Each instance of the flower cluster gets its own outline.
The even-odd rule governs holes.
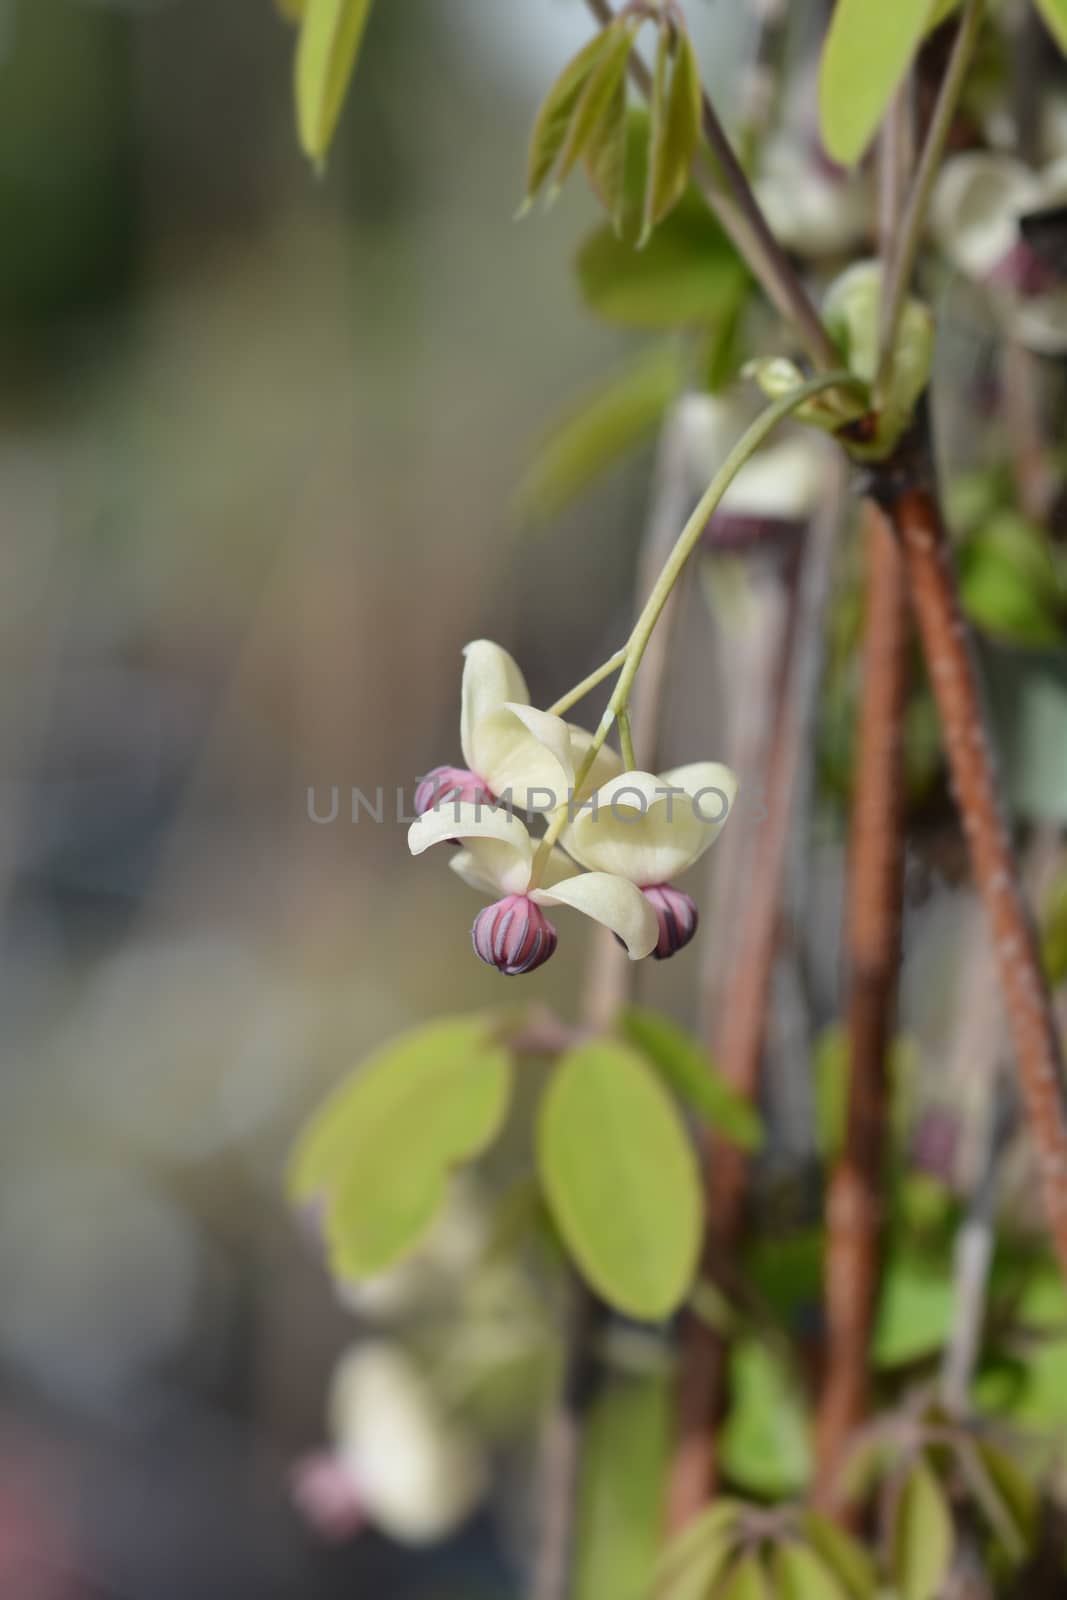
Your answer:
[[[422,779],[415,799],[419,816],[409,830],[409,847],[416,856],[439,842],[460,846],[449,863],[460,878],[494,900],[475,920],[472,939],[479,958],[510,976],[540,967],[556,949],[557,935],[543,908],[567,905],[611,929],[634,959],[670,957],[691,940],[697,928],[697,906],[671,881],[693,865],[721,832],[737,791],[735,774],[719,763],[695,763],[657,775],[623,769],[618,755],[587,732],[552,713],[532,708],[522,673],[507,651],[484,639],[466,646],[463,679],[460,741],[465,767],[439,767]],[[539,841],[516,811],[548,818],[547,836]]]

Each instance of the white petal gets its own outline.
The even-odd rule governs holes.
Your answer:
[[[1018,215],[1040,201],[1040,186],[1034,174],[1023,164],[1005,156],[971,152],[952,158],[944,167],[935,188],[931,211],[932,228],[945,254],[958,269],[973,279],[983,279],[1019,241]]]
[[[437,809],[426,813],[411,824],[408,834],[409,850],[416,856],[435,844],[459,839],[464,841],[483,883],[493,885],[492,892],[522,893],[528,883],[533,851],[533,844],[524,823],[505,808],[443,801]]]
[[[627,772],[603,786],[567,828],[562,841],[568,852],[589,869],[619,874],[642,886],[671,881],[691,866],[715,839],[725,820],[736,792],[736,779],[730,770],[716,763],[698,763],[659,776],[641,772]]]
[[[804,434],[757,452],[738,473],[722,498],[716,513],[784,521],[804,521],[811,515],[818,503],[826,479],[827,455],[821,439],[809,430]]]
[[[471,849],[459,849],[449,858],[448,867],[470,887],[492,899],[496,897],[499,889],[496,882],[483,867],[479,855]]]
[[[529,694],[521,670],[507,651],[489,640],[476,640],[466,646],[461,695],[461,746],[464,759],[468,766],[477,772],[473,758],[473,731],[480,721],[504,703],[513,702],[528,704]]]
[[[659,930],[655,913],[639,889],[628,880],[605,872],[594,871],[578,875],[556,884],[550,890],[538,889],[531,898],[544,905],[562,904],[570,906],[609,928],[623,941],[632,960],[644,959],[656,947]]]
[[[509,795],[519,809],[547,812],[567,803],[574,778],[569,730],[562,718],[514,701],[498,707],[480,719],[472,731],[471,765],[498,798]]]
[[[1049,293],[1014,301],[1011,314],[1012,329],[1021,344],[1038,354],[1057,355],[1067,351],[1067,289],[1059,288]]]
[[[576,794],[578,799],[584,798],[621,773],[623,766],[621,756],[610,746],[604,743],[598,751],[591,768]],[[576,776],[593,741],[593,734],[576,724],[568,724],[572,763]]]

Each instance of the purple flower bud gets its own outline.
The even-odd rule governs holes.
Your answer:
[[[667,959],[686,946],[694,937],[698,924],[698,910],[692,898],[668,883],[643,887],[642,892],[655,911],[659,927],[658,942],[651,955],[658,960]]]
[[[557,933],[538,905],[525,895],[513,894],[484,909],[475,920],[472,930],[472,941],[476,953],[482,961],[495,967],[505,975],[519,975],[533,970],[546,962],[556,949]]]
[[[447,803],[462,802],[491,805],[494,798],[485,783],[472,771],[452,766],[442,765],[433,769],[420,780],[415,790],[414,801],[415,814],[420,816]]]
[[[1012,290],[1025,300],[1053,292],[1062,284],[1063,278],[1025,239],[1021,238],[994,266],[986,276],[992,285]]]

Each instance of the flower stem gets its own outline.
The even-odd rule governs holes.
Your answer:
[[[623,710],[618,713],[618,723],[621,749],[625,767],[628,772],[636,769],[636,761],[631,726],[630,714],[628,710]]]
[[[981,21],[982,0],[966,0],[947,70],[943,79],[902,219],[898,237],[884,287],[883,338],[879,369],[874,387],[876,397],[886,392],[892,379],[897,331],[910,286],[932,195],[966,73],[970,64]]]
[[[754,421],[726,457],[683,528],[648,597],[627,644],[619,680],[574,780],[574,791],[579,793],[613,725],[627,712],[631,687],[657,622],[683,570],[709,520],[738,473],[781,423],[807,400],[830,389],[858,389],[865,392],[866,386],[844,368],[815,376],[772,403]],[[538,887],[551,852],[569,818],[570,804],[559,807],[554,813],[534,859],[528,888]],[[605,677],[613,669],[597,669]]]
[[[623,646],[585,678],[548,708],[550,714],[560,716],[570,709],[622,665],[626,658],[628,646]]]

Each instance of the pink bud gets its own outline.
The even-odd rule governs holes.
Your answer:
[[[667,959],[686,946],[694,937],[698,924],[698,910],[692,898],[668,883],[643,887],[642,892],[655,911],[659,928],[659,938],[652,954],[656,960]]]
[[[331,1453],[324,1451],[298,1459],[290,1474],[290,1488],[293,1502],[308,1522],[324,1539],[337,1543],[343,1542],[362,1530],[367,1521],[367,1514],[356,1484],[344,1462]]]
[[[533,970],[547,961],[557,947],[557,932],[537,904],[524,895],[513,894],[484,909],[475,920],[472,931],[474,949],[479,958],[506,975],[519,975]]]
[[[476,774],[467,769],[444,765],[433,769],[420,780],[415,790],[414,807],[416,814],[420,816],[447,803],[463,802],[490,805],[495,801],[489,789]]]

